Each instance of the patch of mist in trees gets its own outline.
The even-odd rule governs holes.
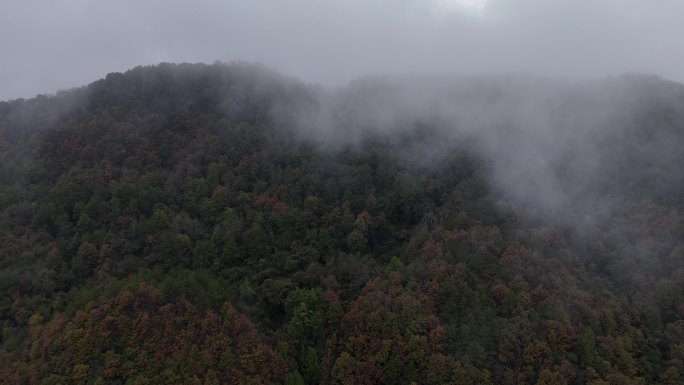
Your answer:
[[[684,180],[674,168],[684,160],[682,152],[682,119],[684,115],[684,87],[655,77],[632,75],[603,80],[579,82],[518,75],[501,75],[490,77],[396,76],[361,79],[342,88],[332,89],[302,86],[299,97],[275,101],[271,112],[275,123],[288,126],[298,139],[315,142],[328,149],[338,150],[375,141],[394,144],[399,150],[395,154],[398,160],[416,162],[420,166],[435,167],[456,151],[466,151],[483,163],[493,191],[510,204],[523,207],[536,216],[556,218],[571,216],[574,221],[592,223],[648,191],[663,199],[672,199]]]

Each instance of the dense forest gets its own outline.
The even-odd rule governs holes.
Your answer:
[[[31,99],[0,102],[0,384],[549,384],[680,384],[684,382],[684,86],[653,77],[634,75],[584,83],[521,77],[457,78],[364,78],[339,89],[327,89],[283,76],[253,64],[163,64],[112,74],[85,87]]]

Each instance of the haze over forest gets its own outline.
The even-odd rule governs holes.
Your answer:
[[[190,5],[179,1],[67,2],[10,1],[2,5],[0,33],[16,38],[0,40],[0,123],[0,384],[12,384],[395,384],[676,385],[684,382],[684,80],[683,53],[675,46],[684,29],[678,19],[684,6],[678,1],[404,0],[338,1],[205,1]]]

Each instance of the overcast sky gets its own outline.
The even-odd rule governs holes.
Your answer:
[[[497,72],[522,72],[565,77],[600,77],[628,72],[655,73],[670,79],[684,82],[684,0],[177,0],[0,0],[0,100],[29,96],[87,84],[114,71],[123,71],[139,65],[173,62],[256,61],[282,72],[309,81],[334,85],[343,84],[355,77],[383,73],[432,73],[477,74]]]

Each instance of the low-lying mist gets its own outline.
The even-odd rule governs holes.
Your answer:
[[[677,200],[684,182],[681,169],[684,164],[684,86],[651,76],[631,75],[597,81],[568,81],[528,76],[501,76],[487,77],[400,76],[367,78],[353,82],[347,87],[331,90],[309,87],[305,97],[276,102],[273,115],[276,122],[293,126],[296,135],[325,145],[342,146],[358,144],[372,137],[389,140],[408,131],[424,131],[424,145],[410,159],[421,159],[428,165],[439,160],[455,149],[467,150],[483,160],[493,191],[508,203],[522,207],[541,216],[571,215],[574,219],[595,220],[603,212],[646,194],[660,200]],[[398,153],[399,160],[407,155]]]

